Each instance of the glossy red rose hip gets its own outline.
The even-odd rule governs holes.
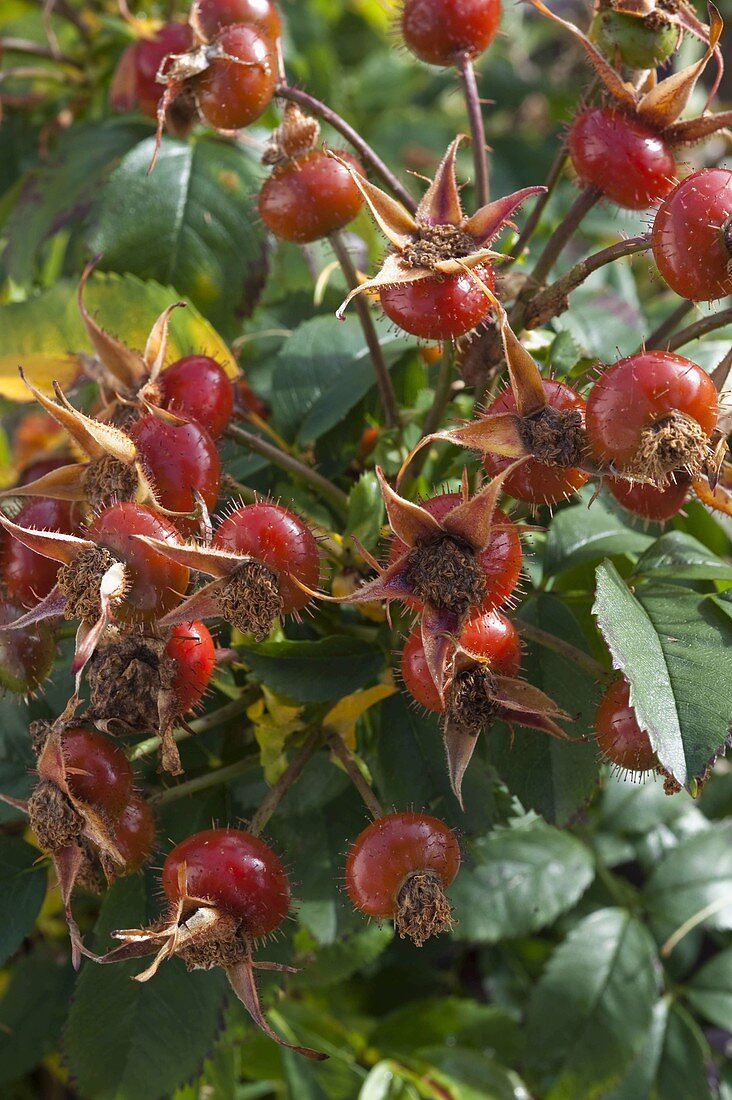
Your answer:
[[[626,679],[620,679],[611,685],[604,694],[597,709],[595,722],[597,743],[607,761],[624,770],[641,772],[653,769],[659,764],[647,733],[639,727],[634,710],[629,703],[630,687]]]
[[[346,168],[319,148],[276,166],[263,185],[259,195],[259,211],[265,225],[278,237],[296,243],[308,243],[344,227],[357,215],[363,204],[363,197]],[[355,158],[346,153],[340,153],[341,158],[346,160],[363,175],[363,169]]]
[[[231,130],[247,126],[261,115],[273,98],[276,76],[276,66],[272,42],[251,26],[235,25],[224,29],[213,43],[225,56],[212,56],[206,70],[192,82],[199,110],[206,122],[216,129]]]
[[[614,109],[600,107],[588,110],[576,118],[569,131],[569,149],[573,167],[582,181],[597,188],[608,198],[621,207],[637,210],[645,209],[660,202],[673,187],[676,175],[676,164],[671,150],[662,136],[641,122]]]
[[[114,841],[118,850],[124,861],[124,874],[130,874],[140,869],[150,859],[155,843],[155,818],[150,804],[142,797],[133,795],[114,825]]]
[[[668,485],[659,489],[652,485],[631,482],[623,479],[609,478],[605,482],[611,495],[628,511],[649,521],[664,522],[676,516],[688,498],[692,480],[683,472],[673,474]]]
[[[2,555],[1,577],[8,595],[25,606],[34,605],[49,593],[55,584],[59,566],[58,562],[37,553],[24,545],[18,540],[10,536],[5,540]],[[68,502],[40,497],[30,500],[23,506],[16,519],[17,524],[25,528],[60,532],[64,534],[75,534],[76,526],[72,517],[72,505]]]
[[[255,28],[260,32],[273,40],[279,37],[282,28],[280,15],[274,3],[269,0],[197,0],[191,11],[192,22],[199,28],[207,39],[213,39],[223,28],[238,24],[245,24]]]
[[[401,17],[401,29],[407,47],[420,59],[428,63],[442,66],[455,65],[463,53],[473,57],[483,52],[494,38],[498,30],[501,14],[501,0],[405,0]]]
[[[197,833],[176,846],[165,859],[161,883],[168,899],[175,904],[180,898],[179,869],[185,865],[187,897],[208,902],[242,921],[246,934],[252,937],[263,936],[275,930],[287,915],[290,903],[290,889],[288,879],[280,859],[265,842],[249,833],[232,828],[216,828]]]
[[[494,283],[492,271],[488,266],[477,267],[473,273],[421,279],[417,282],[382,286],[379,290],[381,305],[387,316],[405,332],[429,340],[444,340],[464,335],[486,318],[492,306],[476,278],[480,279],[492,290]]]
[[[118,819],[132,797],[133,771],[123,751],[100,733],[80,728],[69,728],[62,735],[61,744],[65,765],[67,782],[72,795],[81,801],[102,810],[111,818]]]
[[[173,684],[173,689],[179,709],[178,713],[183,714],[194,708],[200,701],[208,686],[216,661],[215,647],[212,636],[205,625],[200,620],[188,623],[181,623],[172,628],[171,637],[166,647],[166,654],[175,662],[176,668]]]
[[[213,358],[203,355],[190,355],[177,360],[162,372],[157,381],[158,399],[153,402],[185,419],[193,420],[203,427],[216,440],[228,425],[233,412],[234,394],[232,384],[223,368]]]
[[[713,168],[693,173],[678,184],[662,203],[656,215],[652,233],[652,246],[654,258],[663,279],[679,296],[695,301],[709,301],[732,294],[732,170],[725,168]]]
[[[156,77],[166,57],[184,53],[192,46],[192,34],[189,26],[181,23],[169,23],[160,28],[153,37],[140,39],[125,49],[117,66],[110,90],[110,103],[114,110],[126,113],[136,108],[151,118],[156,119],[159,102],[164,92],[164,84],[156,82]]]

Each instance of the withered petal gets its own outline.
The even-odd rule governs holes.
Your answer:
[[[329,149],[328,154],[346,169],[361,192],[373,217],[386,237],[399,251],[410,245],[413,236],[418,232],[418,224],[406,207],[370,182],[350,164]]]
[[[42,556],[58,561],[64,564],[71,564],[82,551],[95,548],[93,542],[66,533],[25,528],[14,523],[0,513],[0,524],[10,534],[24,545]]]

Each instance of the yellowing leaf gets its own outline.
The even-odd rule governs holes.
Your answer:
[[[328,731],[337,733],[351,750],[355,749],[356,739],[356,722],[369,708],[396,692],[396,688],[393,683],[383,683],[367,689],[358,691],[340,700],[327,714],[323,720],[323,725]]]
[[[260,760],[266,780],[270,785],[276,782],[284,771],[287,765],[285,749],[290,737],[306,728],[300,717],[303,707],[284,703],[274,692],[262,685],[262,696],[247,709],[247,715],[254,727],[255,736],[260,748]]]
[[[28,402],[34,400],[20,377],[18,368],[22,365],[28,380],[42,390],[51,392],[53,380],[57,380],[62,388],[68,388],[79,371],[79,360],[73,355],[52,355],[41,353],[25,354],[0,354],[0,396],[19,402]]]

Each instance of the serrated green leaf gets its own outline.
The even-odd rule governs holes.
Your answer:
[[[603,909],[584,919],[555,951],[534,990],[529,1005],[527,1045],[529,1073],[544,1100],[593,1100],[622,1075],[642,1046],[651,1024],[658,983],[658,966],[653,943],[647,930],[634,917],[620,909]]]
[[[595,863],[589,850],[578,840],[549,826],[539,823],[532,828],[504,829],[496,830],[469,843],[467,849],[469,855],[450,891],[458,919],[455,934],[458,938],[485,943],[522,936],[553,923],[558,916],[572,908],[593,880]]]
[[[693,976],[684,989],[685,997],[695,1010],[711,1023],[728,1032],[732,1032],[732,948],[728,948],[712,958],[698,971]]]
[[[40,949],[19,959],[13,968],[10,982],[0,1002],[0,1085],[4,1086],[30,1072],[55,1046],[62,1023],[67,1013],[74,977],[69,957],[60,962],[46,950]]]
[[[316,702],[340,698],[364,687],[375,679],[385,662],[382,651],[369,643],[348,637],[334,636],[315,641],[274,641],[241,648],[247,663],[258,677],[279,695],[297,702]]]
[[[378,542],[384,518],[384,504],[376,473],[368,472],[362,475],[350,491],[348,503],[348,513],[346,527],[347,536],[355,537],[366,549],[373,550]]]
[[[697,1024],[681,1005],[673,1005],[670,1010],[666,1027],[662,1053],[659,1061],[655,1085],[651,1093],[651,1100],[688,1100],[692,1097],[696,1100],[716,1100],[716,1092],[711,1083],[708,1070],[711,1063],[711,1051],[708,1043]]]
[[[14,953],[31,930],[42,905],[46,890],[46,869],[43,863],[38,864],[39,852],[19,838],[0,836],[0,965]]]
[[[324,945],[313,955],[308,952],[305,964],[299,974],[292,977],[289,982],[291,988],[308,989],[328,986],[342,981],[358,970],[365,967],[379,957],[393,939],[394,934],[393,927],[389,924],[380,925],[375,924],[359,932],[343,936],[338,942]]]
[[[238,317],[253,310],[266,274],[264,229],[255,211],[254,202],[262,176],[261,166],[242,146],[207,136],[188,143],[164,137],[154,172],[147,174],[154,147],[154,138],[142,142],[126,155],[108,180],[95,213],[98,224],[92,236],[90,248],[103,256],[102,266],[107,270],[130,273],[178,288],[220,329],[232,332]]]
[[[65,1047],[69,1065],[83,1095],[103,1100],[161,1100],[198,1071],[213,1046],[220,1027],[227,985],[223,970],[188,973],[180,960],[167,960],[152,980],[141,984],[130,979],[141,970],[140,962],[101,966],[87,963],[80,975],[65,1032]],[[107,947],[112,929],[138,927],[148,920],[142,880],[133,876],[119,881],[105,898],[96,928],[97,947]]]
[[[664,534],[651,545],[639,558],[632,573],[637,577],[647,576],[654,580],[662,578],[697,580],[732,580],[732,565],[714,554],[706,547],[692,536],[680,531],[671,531]]]
[[[668,853],[655,868],[645,886],[643,896],[655,930],[662,941],[692,918],[699,916],[699,925],[721,929],[732,929],[732,820],[715,824],[713,828],[686,838]]]
[[[460,1047],[499,1051],[503,1059],[515,1053],[520,1044],[520,1025],[503,1009],[464,998],[446,996],[420,1000],[410,1000],[407,1004],[388,1013],[378,1021],[374,1030],[369,1035],[370,1044],[382,1053],[395,1058],[408,1057],[428,1046]]]
[[[544,571],[550,576],[586,562],[599,560],[609,555],[641,553],[654,543],[654,537],[640,521],[635,522],[613,507],[609,499],[602,495],[589,506],[591,496],[584,492],[582,503],[573,504],[559,511],[552,520],[546,541],[543,563]]]
[[[692,591],[669,588],[642,587],[634,596],[611,563],[598,567],[596,597],[593,611],[612,655],[614,667],[620,669],[631,684],[630,699],[642,728],[646,729],[661,764],[683,785],[703,775],[709,764],[726,744],[732,712],[732,621],[721,613],[713,601]]]
[[[624,777],[614,775],[609,777],[604,787],[600,804],[600,823],[602,829],[623,835],[642,836],[662,824],[671,824],[696,804],[685,790],[671,798],[664,792],[662,783],[655,777],[643,782]]]

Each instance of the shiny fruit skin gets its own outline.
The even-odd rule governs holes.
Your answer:
[[[488,661],[491,669],[499,675],[513,677],[517,676],[520,670],[521,650],[519,635],[511,621],[497,611],[479,613],[470,617],[464,625],[459,640],[460,646]],[[406,689],[413,698],[431,711],[441,713],[444,707],[426,663],[420,630],[418,626],[409,636],[402,651],[401,666],[402,675]]]
[[[40,555],[22,544],[16,538],[8,537],[3,550],[1,576],[8,596],[26,606],[34,605],[46,596],[55,585],[59,566],[58,562]],[[72,504],[66,501],[59,501],[41,497],[30,500],[24,504],[16,519],[17,525],[38,530],[58,531],[64,534],[73,534],[76,528],[72,518]]]
[[[165,859],[162,876],[162,885],[167,898],[174,904],[180,899],[179,868],[185,863],[187,893],[189,897],[210,902],[223,911],[241,919],[247,936],[258,937],[273,932],[284,920],[290,906],[290,889],[287,875],[279,858],[263,840],[246,832],[232,828],[215,828],[194,834],[175,847]]]
[[[624,770],[641,772],[653,769],[659,764],[647,733],[639,728],[634,710],[629,703],[630,687],[626,679],[620,679],[611,685],[603,695],[597,709],[595,722],[597,743],[607,761]]]
[[[497,33],[501,16],[501,0],[405,0],[401,18],[401,28],[405,43],[412,53],[421,60],[430,64],[445,66],[454,65],[463,53],[475,57],[486,49]]]
[[[320,562],[317,543],[311,531],[298,517],[281,506],[269,503],[257,503],[238,508],[224,519],[214,536],[214,545],[226,550],[251,555],[278,575],[278,584],[285,614],[303,608],[311,598],[287,577],[288,572],[310,589],[319,584]]]
[[[693,173],[678,184],[664,200],[655,217],[651,240],[654,259],[663,280],[681,297],[694,301],[710,301],[732,294],[732,169],[712,168]]]
[[[362,195],[346,168],[320,149],[313,150],[276,167],[263,185],[259,195],[259,211],[264,223],[276,237],[295,243],[307,243],[326,236],[348,224],[359,213],[364,201]],[[356,158],[341,151],[340,156],[363,175],[363,170]]]
[[[71,794],[79,800],[103,811],[114,820],[118,819],[132,797],[133,779],[132,767],[121,749],[98,732],[77,728],[70,728],[63,732],[61,742],[66,771],[66,778]]]
[[[204,427],[192,420],[178,425],[168,423],[151,414],[141,418],[129,427],[128,431],[153,482],[160,503],[164,508],[178,512],[191,512],[196,504],[192,491],[195,487],[203,498],[209,510],[213,510],[217,502],[221,475],[221,465],[215,443]],[[197,530],[194,519],[172,517],[175,525],[182,534],[193,534]]]
[[[0,690],[5,689],[18,694],[32,693],[52,674],[55,655],[55,645],[53,632],[45,621],[22,629],[0,633]],[[0,624],[8,624],[20,618],[24,609],[3,597],[0,601]]]
[[[224,29],[213,43],[236,61],[223,57],[212,57],[206,70],[192,81],[199,109],[206,122],[216,129],[231,130],[244,127],[255,121],[264,111],[272,99],[276,80],[276,68],[272,43],[250,26],[236,25]]]
[[[124,874],[131,874],[141,869],[151,856],[155,843],[155,818],[150,804],[142,797],[133,794],[114,826],[114,841],[124,860]]]
[[[595,14],[589,29],[589,38],[612,64],[620,63],[631,69],[642,70],[652,69],[664,63],[675,50],[679,37],[678,27],[671,23],[657,27],[649,26],[643,18],[606,9]]]
[[[442,277],[432,277],[413,282],[380,287],[379,291],[381,306],[388,317],[404,331],[424,339],[436,341],[459,337],[470,331],[486,317],[491,308],[488,298],[473,277],[467,273]],[[475,269],[475,275],[491,289],[495,286],[490,266],[485,265]]]
[[[665,522],[677,515],[687,499],[690,491],[691,481],[684,471],[672,475],[673,480],[665,487],[661,489],[649,484],[633,483],[623,479],[608,478],[605,483],[609,491],[616,501],[633,514],[654,522]]]
[[[578,115],[569,130],[569,151],[574,168],[582,181],[599,189],[605,197],[626,209],[641,210],[657,204],[672,190],[676,174],[676,164],[671,150],[661,135],[639,121],[614,109],[597,107]]]
[[[282,23],[278,10],[271,0],[198,0],[193,9],[193,14],[198,27],[209,41],[225,28],[237,24],[247,24],[272,40],[276,40],[281,35]]]
[[[171,561],[131,536],[143,535],[174,543],[180,542],[179,532],[167,518],[156,514],[144,506],[133,503],[118,503],[108,507],[94,517],[85,537],[108,550],[125,565],[128,586],[123,599],[114,609],[115,618],[124,622],[136,622],[156,620],[179,604],[187,588],[190,570]]]
[[[110,102],[114,110],[127,113],[136,107],[144,114],[155,120],[159,103],[166,86],[156,81],[156,76],[167,55],[183,54],[190,49],[193,41],[191,30],[186,24],[170,23],[160,28],[152,38],[142,38],[126,48],[121,57],[114,75],[110,91]]]
[[[234,396],[232,384],[223,368],[213,359],[204,355],[190,355],[177,360],[162,372],[157,381],[160,398],[156,403],[184,419],[195,421],[205,429],[213,439],[217,439],[228,425],[233,412]]]
[[[676,412],[682,413],[698,423],[707,435],[711,435],[717,421],[717,393],[710,376],[692,361],[668,352],[648,351],[622,359],[603,372],[593,386],[587,399],[586,424],[589,443],[598,457],[622,470],[633,461],[639,445],[641,433],[656,421]]]
[[[176,668],[173,689],[179,708],[177,713],[184,714],[194,708],[200,701],[209,683],[216,661],[215,648],[212,636],[205,625],[199,621],[176,624],[172,629],[171,637],[166,646],[166,655],[176,663]]]
[[[413,812],[388,814],[371,822],[355,840],[348,853],[346,865],[346,888],[352,904],[363,913],[379,918],[390,918],[395,914],[399,892],[410,874],[422,871],[433,872],[443,887],[449,886],[456,876],[460,863],[460,851],[456,835],[445,823],[429,815]]]
[[[536,505],[558,503],[587,483],[588,475],[578,468],[549,466],[530,458],[504,480],[503,487],[505,492],[516,499]],[[584,399],[566,384],[545,378],[543,385],[550,407],[560,411],[577,409],[584,412],[585,406]],[[516,402],[512,391],[506,388],[487,409],[487,415],[516,411]],[[485,470],[493,476],[501,472],[514,462],[513,458],[488,453],[483,459]]]
[[[503,604],[513,592],[519,582],[522,563],[522,550],[518,531],[507,515],[498,512],[494,521],[488,546],[479,555],[479,563],[486,577],[487,587],[482,606],[483,611],[489,611]],[[448,513],[463,502],[460,493],[444,493],[420,502],[421,506],[438,521],[442,521]],[[389,546],[389,559],[392,564],[408,550],[406,544],[394,536]],[[414,599],[407,602],[418,611],[422,606],[421,601]]]

